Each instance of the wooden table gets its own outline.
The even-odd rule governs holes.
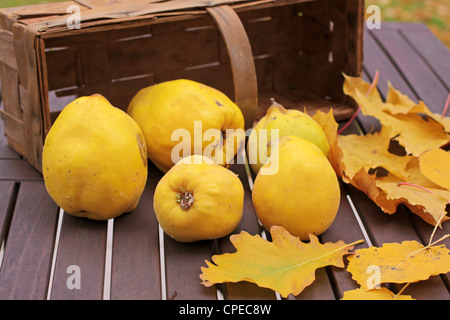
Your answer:
[[[152,203],[153,192],[162,173],[150,166],[147,186],[136,210],[108,222],[98,222],[72,217],[62,212],[47,194],[41,175],[10,149],[2,135],[0,139],[0,299],[278,299],[273,291],[245,282],[207,288],[200,284],[200,267],[215,254],[234,251],[228,237],[213,241],[206,241],[189,244],[178,243],[166,236],[159,228],[153,212]],[[395,87],[415,100],[422,99],[433,112],[441,112],[450,89],[450,52],[424,25],[416,24],[384,23],[381,30],[367,31],[365,37],[364,76],[369,82],[377,69],[380,73],[379,91],[385,96],[388,78]],[[363,238],[366,242],[358,248],[371,245],[380,246],[386,242],[400,242],[413,239],[426,244],[433,228],[401,206],[395,215],[386,215],[361,192],[348,185],[341,184],[342,196],[340,209],[334,223],[320,238],[322,242],[344,240],[347,244]],[[340,299],[344,291],[359,287],[345,269],[330,267],[316,271],[316,281],[298,296],[288,299]],[[409,286],[404,293],[419,299],[449,299],[450,274],[433,277]],[[252,206],[249,182],[243,165],[233,165],[232,170],[238,173],[246,189],[244,218],[234,233],[245,230],[252,234],[261,232]],[[366,132],[379,124],[359,115],[358,122],[347,129],[346,133]],[[450,231],[450,223],[444,223],[443,229],[437,231],[435,239]],[[401,286],[389,286],[396,293]],[[73,279],[76,274],[80,275],[79,284]],[[450,249],[450,238],[444,242]]]

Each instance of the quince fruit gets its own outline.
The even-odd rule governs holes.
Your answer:
[[[194,81],[183,79],[179,79],[161,83],[142,89],[132,98],[127,111],[136,121],[142,129],[147,146],[148,157],[161,171],[166,172],[176,163],[184,157],[196,154],[200,154],[211,157],[220,165],[228,166],[241,150],[245,142],[244,118],[240,108],[224,94],[216,89]]]
[[[181,160],[164,175],[157,185],[154,196],[154,210],[158,221],[162,229],[171,237],[180,242],[190,242],[202,240],[221,238],[231,233],[238,225],[242,217],[243,212],[244,190],[240,179],[231,171],[217,164],[209,158],[199,155],[192,155]]]
[[[263,167],[274,165],[278,170],[275,174],[267,175],[258,174],[254,182],[252,194],[252,199],[257,216],[263,225],[269,230],[274,225],[282,226],[293,235],[297,236],[302,240],[309,240],[309,234],[319,235],[329,228],[336,216],[340,202],[340,189],[336,174],[327,158],[316,145],[302,138],[294,136],[286,136],[271,142],[271,149],[278,147],[278,152],[274,152],[267,163]],[[278,162],[276,166],[271,162]]]
[[[147,165],[146,148],[143,135],[136,122],[123,111],[112,106],[107,99],[97,94],[87,97],[81,97],[68,104],[62,111],[52,126],[46,137],[43,149],[43,176],[47,190],[52,199],[67,213],[75,216],[84,217],[96,220],[105,220],[116,217],[135,208],[145,187],[147,176]]]
[[[321,126],[311,117],[305,113],[295,109],[286,109],[272,98],[272,103],[264,117],[260,119],[250,134],[248,146],[248,153],[252,170],[256,175],[264,163],[265,164],[270,156],[270,148],[268,149],[272,136],[271,130],[278,129],[278,134],[279,138],[286,136],[297,136],[307,140],[318,146],[325,156],[328,156],[330,149],[329,143]],[[264,132],[260,131],[263,129],[268,130]]]

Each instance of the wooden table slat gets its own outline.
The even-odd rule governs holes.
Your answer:
[[[4,240],[7,230],[9,226],[9,221],[12,215],[12,209],[15,203],[11,203],[15,200],[13,195],[15,186],[15,183],[11,181],[0,181],[0,244]]]
[[[52,256],[58,209],[49,196],[42,181],[32,182],[21,182],[15,209],[7,239],[2,267],[0,271],[0,299],[46,299]]]
[[[114,220],[114,234],[112,262],[111,295],[111,299],[161,299],[161,278],[159,245],[158,224],[153,211],[153,196],[156,185],[155,181],[149,180],[139,202],[138,206],[133,212],[127,213],[115,219]],[[153,171],[148,172],[151,176]]]
[[[377,39],[386,53],[395,64],[405,79],[414,90],[419,98],[434,112],[438,113],[442,112],[444,106],[448,95],[448,90],[436,75],[434,70],[430,69],[430,65],[419,55],[400,32],[393,32],[382,29],[372,31],[373,36]]]
[[[21,159],[0,159],[0,180],[24,181],[27,180],[42,180],[42,175],[35,169],[25,160]]]
[[[87,219],[74,217],[64,212],[62,223],[60,236],[51,294],[51,299],[60,300],[102,299],[103,295],[103,286],[106,245],[106,232],[107,223],[103,222],[91,221]]]

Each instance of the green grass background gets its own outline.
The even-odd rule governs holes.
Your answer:
[[[366,0],[366,6],[374,4],[380,6],[381,10],[382,21],[392,21],[417,22],[426,24],[436,36],[450,48],[450,0],[370,0]],[[0,0],[0,7],[8,7],[33,4],[38,3],[46,3],[62,1],[63,0]]]

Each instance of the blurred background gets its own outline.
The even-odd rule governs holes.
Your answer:
[[[381,15],[382,21],[390,21],[413,22],[423,23],[427,25],[432,32],[450,49],[450,0],[369,0],[365,0],[366,7],[370,5],[378,5],[381,10]]]
[[[378,5],[381,9],[381,13],[382,21],[391,21],[414,22],[425,23],[435,35],[450,48],[450,0],[366,0],[366,7],[373,4]],[[45,3],[61,1],[63,0],[0,0],[0,7],[9,7],[37,3]]]

